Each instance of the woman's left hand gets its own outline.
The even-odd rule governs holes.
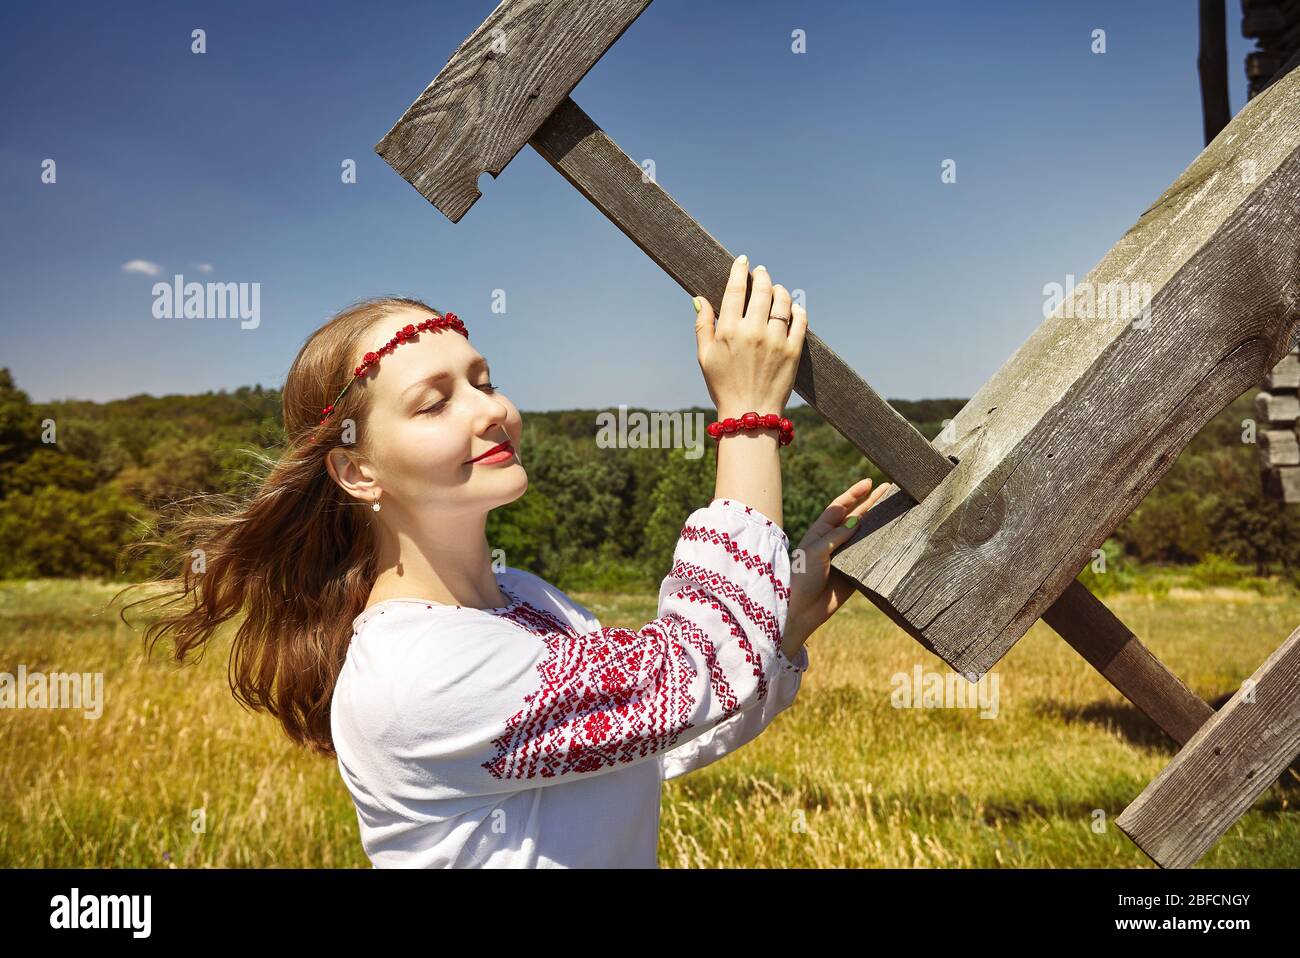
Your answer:
[[[884,496],[897,487],[890,482],[872,490],[872,479],[867,478],[858,482],[832,501],[817,520],[812,524],[792,555],[792,581],[786,628],[782,640],[782,649],[791,660],[805,640],[832,615],[857,590],[847,577],[838,573],[832,577],[831,557],[834,550],[849,539],[855,531],[857,521]],[[802,564],[798,561],[802,549]]]

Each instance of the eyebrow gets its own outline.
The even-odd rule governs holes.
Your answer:
[[[427,388],[452,378],[452,372],[444,371],[424,378],[408,386],[402,393],[400,398],[403,402],[408,400],[415,391],[422,388]],[[479,356],[469,362],[466,372],[471,373],[479,369],[487,369],[489,365],[485,357]]]

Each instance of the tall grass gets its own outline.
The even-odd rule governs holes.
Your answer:
[[[947,668],[857,596],[809,642],[811,665],[796,703],[759,738],[728,757],[664,786],[659,857],[662,867],[999,867],[1152,867],[1149,861],[1112,821],[1173,756],[1174,746],[1046,626],[1039,622],[999,665],[999,716],[982,719],[974,709],[902,709],[891,706],[891,675]],[[118,587],[83,581],[0,582],[0,670],[104,672],[105,706],[98,720],[59,709],[0,710],[0,867],[365,867],[353,806],[333,762],[296,749],[268,716],[246,712],[230,697],[222,642],[194,667],[177,668],[159,653],[145,662],[139,638],[104,607]],[[1153,593],[1121,591],[1105,601],[1199,696],[1219,705],[1300,622],[1300,598],[1293,590],[1193,589],[1180,585]],[[1200,862],[1204,867],[1300,866],[1300,776],[1289,770]],[[574,594],[609,626],[638,626],[654,616],[654,595]]]

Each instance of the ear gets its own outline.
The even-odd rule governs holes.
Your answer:
[[[351,451],[343,448],[335,448],[328,453],[325,460],[328,473],[337,484],[355,498],[367,502],[372,501],[382,490],[370,466],[359,461]]]

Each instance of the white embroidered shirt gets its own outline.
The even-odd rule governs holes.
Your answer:
[[[340,773],[355,802],[363,848],[375,867],[656,867],[661,783],[715,761],[754,738],[795,699],[809,659],[805,646],[791,663],[780,650],[790,591],[789,541],[784,532],[762,513],[735,500],[718,499],[691,514],[681,530],[671,569],[661,584],[657,618],[639,629],[604,628],[593,614],[533,573],[509,567],[496,576],[509,605],[486,610],[407,599],[382,600],[355,617],[350,645],[331,700],[331,727]]]

